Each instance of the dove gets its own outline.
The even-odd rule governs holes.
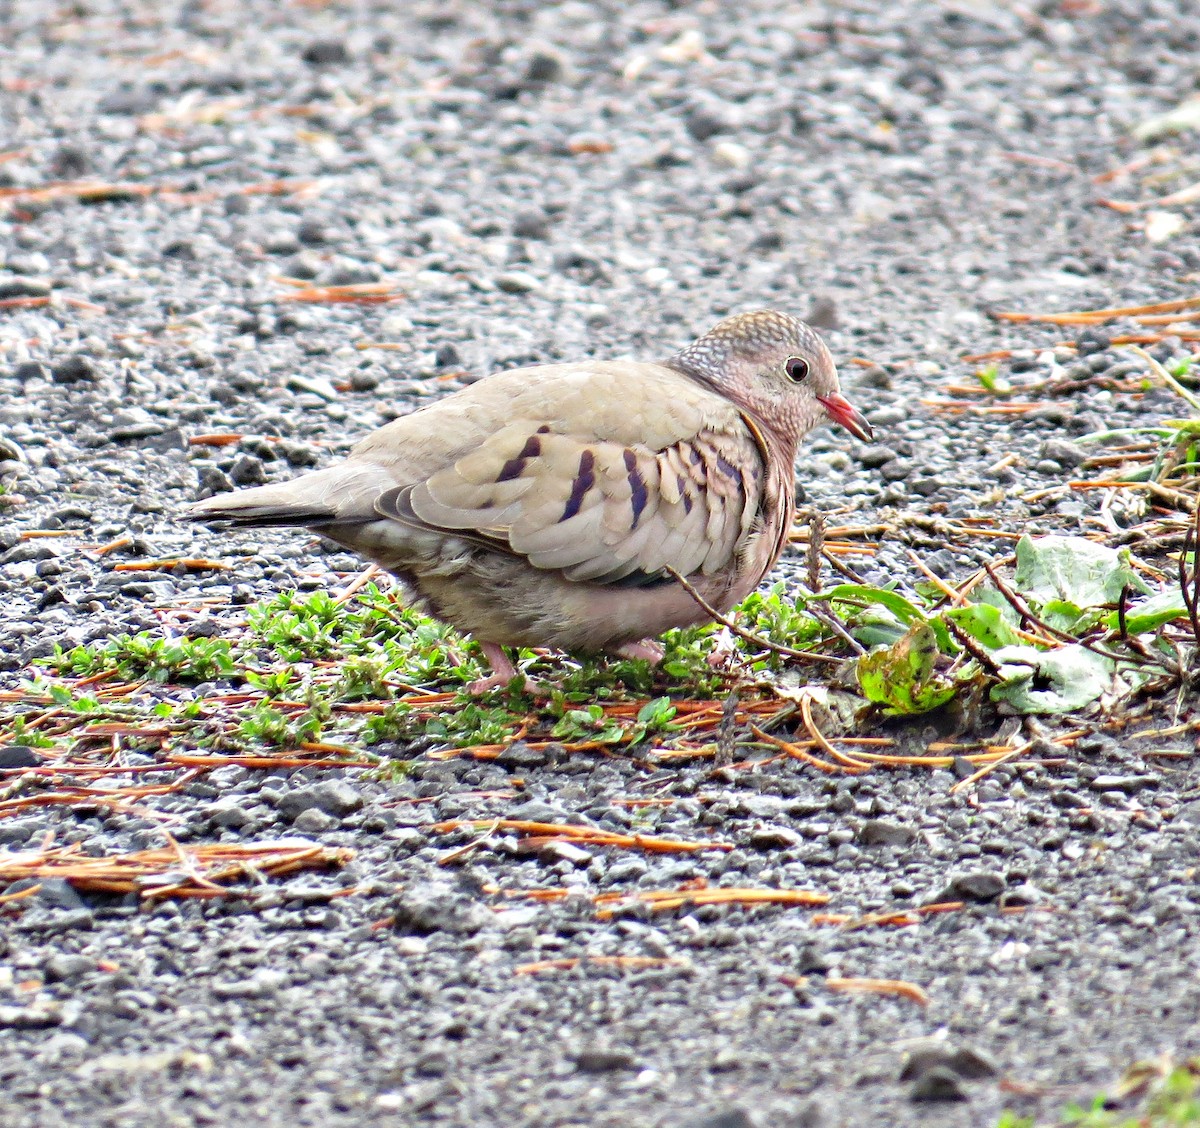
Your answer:
[[[710,618],[680,577],[711,607],[724,613],[754,591],[782,553],[794,515],[794,460],[799,441],[819,423],[835,422],[865,442],[873,438],[868,420],[842,396],[834,360],[818,333],[790,314],[765,310],[731,316],[662,362],[588,360],[500,371],[393,421],[363,439],[343,461],[281,484],[265,485],[198,501],[187,513],[191,520],[221,526],[303,526],[357,553],[395,575],[421,609],[477,640],[493,672],[467,688],[477,694],[507,684],[517,673],[504,647],[537,646],[579,653],[612,653],[657,662],[664,652],[657,635]]]

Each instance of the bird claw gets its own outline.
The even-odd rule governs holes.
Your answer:
[[[497,689],[504,689],[510,686],[515,676],[515,670],[512,675],[506,676],[496,673],[484,678],[476,679],[465,687],[466,693],[472,696],[481,696]],[[549,692],[545,684],[529,677],[524,677],[521,687],[524,693],[532,697],[549,697]]]
[[[475,680],[466,686],[466,692],[473,696],[480,696],[494,690],[507,688],[518,675],[518,671],[501,646],[481,641],[480,646],[493,672],[489,676]],[[525,693],[533,697],[549,697],[549,692],[544,684],[528,677],[524,677],[522,687]]]
[[[665,645],[650,639],[646,639],[625,644],[616,649],[616,653],[628,659],[647,661],[651,666],[657,666],[663,659],[665,652]]]

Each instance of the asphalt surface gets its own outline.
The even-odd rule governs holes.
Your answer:
[[[203,602],[216,623],[287,587],[336,586],[356,562],[287,532],[217,535],[177,521],[201,492],[284,477],[340,454],[370,429],[432,395],[501,366],[592,356],[663,357],[730,312],[767,306],[817,315],[855,401],[877,425],[877,448],[825,431],[806,444],[796,468],[805,503],[841,522],[903,529],[858,566],[868,579],[920,579],[908,549],[949,580],[1008,548],[991,540],[945,543],[922,520],[990,518],[1006,531],[1094,531],[1099,497],[1065,490],[1085,432],[1179,414],[1171,393],[1082,389],[1022,415],[945,414],[928,403],[973,376],[962,356],[1015,348],[1014,368],[1080,363],[1058,345],[1076,331],[994,322],[988,312],[1133,305],[1189,295],[1200,260],[1193,205],[1119,212],[1097,198],[1149,199],[1186,184],[1195,133],[1141,143],[1130,130],[1193,95],[1200,14],[1187,2],[771,4],[95,2],[71,6],[27,0],[0,8],[0,296],[54,301],[0,306],[0,437],[23,456],[0,462],[0,688],[16,689],[31,663],[62,646],[148,628]],[[1198,1051],[1200,903],[1194,870],[1200,791],[1189,734],[1150,743],[1097,734],[1047,764],[1000,769],[974,789],[950,795],[956,773],[912,768],[832,781],[789,761],[737,773],[702,764],[653,769],[625,757],[428,762],[397,781],[366,771],[225,769],[131,813],[39,806],[0,817],[0,851],[34,849],[49,833],[94,855],[161,845],[160,824],[188,843],[299,837],[357,852],[341,874],[268,883],[259,898],[138,906],[54,886],[0,916],[0,1123],[7,1125],[589,1125],[684,1126],[992,1125],[1005,1107],[1051,1120],[1067,1099],[1091,1097],[1135,1059]],[[669,888],[701,877],[712,884],[814,888],[850,919],[955,898],[967,906],[905,928],[822,926],[807,908],[718,906],[599,919],[586,893]],[[609,849],[526,854],[501,841],[439,866],[458,839],[429,829],[440,819],[505,815],[725,840],[734,848],[674,857]],[[380,304],[292,302],[290,279],[318,285],[391,284],[400,300]],[[114,573],[114,560],[190,554],[230,560],[230,573]],[[841,977],[904,980],[929,1000],[834,991]],[[496,899],[491,886],[578,888],[558,903]],[[1163,701],[1152,719],[1189,721],[1196,705]],[[670,799],[635,824],[626,798]],[[525,964],[578,957],[574,969],[518,974]],[[188,440],[217,432],[258,436],[220,448]],[[1169,238],[1147,225],[1151,209],[1181,217]],[[917,750],[937,733],[919,724],[896,730]],[[1129,359],[1098,342],[1092,373]],[[642,970],[597,963],[596,956],[646,957]],[[86,550],[129,535],[128,556]],[[73,183],[41,197],[9,191]]]

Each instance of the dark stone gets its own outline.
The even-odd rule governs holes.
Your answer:
[[[1093,790],[1103,792],[1120,792],[1128,794],[1133,794],[1145,788],[1157,788],[1160,782],[1156,777],[1147,775],[1099,775],[1089,782],[1089,787]]]
[[[93,382],[97,379],[98,371],[93,361],[84,354],[76,354],[65,358],[54,365],[52,369],[52,377],[55,382],[67,385],[84,382]]]
[[[148,113],[158,105],[160,93],[152,88],[124,86],[110,93],[100,100],[97,108],[101,114],[127,115],[138,115]]]
[[[757,1124],[747,1111],[739,1108],[735,1108],[722,1111],[698,1121],[690,1121],[688,1128],[757,1128]]]
[[[453,343],[446,343],[438,347],[435,354],[435,363],[440,368],[446,369],[459,367],[463,364],[461,356]]]
[[[526,208],[518,211],[515,216],[512,223],[512,233],[516,238],[542,240],[548,236],[551,218],[544,210],[537,208]]]
[[[29,748],[21,745],[8,745],[0,749],[0,770],[10,770],[37,767],[41,762],[41,758]]]
[[[856,457],[861,465],[871,469],[878,468],[896,459],[898,455],[894,449],[884,445],[873,446],[864,446],[861,450],[856,452]]]
[[[37,896],[38,900],[43,904],[48,906],[72,911],[87,907],[84,901],[72,886],[63,878],[39,878],[38,883],[40,887]]]
[[[66,953],[57,953],[49,958],[43,967],[43,974],[47,982],[63,982],[75,979],[91,971],[96,970],[97,964],[95,959],[82,955]]]
[[[599,1074],[636,1068],[637,1060],[634,1054],[627,1050],[595,1048],[580,1050],[574,1057],[576,1069],[582,1073]]]
[[[967,1097],[959,1082],[988,1079],[998,1076],[998,1069],[994,1062],[980,1051],[968,1046],[956,1046],[944,1043],[922,1045],[906,1054],[898,1080],[914,1082],[910,1098],[920,1101],[963,1100]]]
[[[907,827],[882,820],[868,820],[860,827],[857,838],[860,844],[867,846],[883,845],[896,846],[908,845],[916,839],[916,832]]]
[[[735,127],[730,117],[719,106],[696,106],[687,113],[684,124],[687,131],[694,140],[704,142],[720,134],[732,131]]]
[[[50,370],[47,365],[37,361],[26,361],[16,364],[12,370],[12,376],[21,382],[37,379],[44,379],[50,376]]]
[[[1089,453],[1084,447],[1062,439],[1048,439],[1041,447],[1040,455],[1042,459],[1055,461],[1062,467],[1077,467],[1089,457]]]
[[[475,899],[475,893],[446,883],[429,883],[404,890],[392,904],[393,928],[403,934],[428,935],[439,932],[461,935],[473,935],[489,924],[493,918],[492,913]]]
[[[946,890],[946,900],[965,900],[985,902],[995,899],[1006,888],[1006,882],[1001,875],[984,871],[976,871],[954,876]]]
[[[549,758],[545,749],[532,747],[524,741],[517,741],[504,749],[496,758],[494,762],[505,769],[525,769],[544,766],[548,762]]]
[[[825,295],[816,296],[804,320],[814,328],[826,330],[839,330],[841,325],[836,302],[832,297]]]
[[[1088,327],[1081,332],[1075,341],[1078,354],[1082,357],[1104,352],[1110,347],[1111,341],[1110,335],[1098,328]]]
[[[241,487],[258,485],[267,481],[262,460],[255,456],[245,453],[240,453],[236,457],[229,471],[229,479],[235,485]]]
[[[277,801],[278,811],[288,819],[293,819],[303,811],[315,808],[327,814],[340,818],[360,809],[364,803],[364,797],[348,783],[340,780],[328,780],[282,794]]]
[[[304,62],[314,66],[331,66],[344,64],[348,62],[350,57],[346,44],[341,39],[321,39],[308,44],[304,49],[301,56]]]
[[[910,1099],[915,1102],[962,1102],[967,1100],[968,1096],[958,1075],[951,1069],[945,1066],[935,1066],[920,1076],[914,1083],[910,1092]]]
[[[8,278],[0,279],[0,299],[5,299],[23,297],[44,297],[50,295],[52,287],[50,282],[46,279],[17,276]]]

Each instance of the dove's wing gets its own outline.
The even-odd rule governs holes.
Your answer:
[[[652,366],[603,365],[591,380],[542,381],[541,395],[506,401],[519,415],[483,437],[465,453],[420,479],[386,491],[375,502],[375,512],[410,526],[460,535],[525,559],[535,568],[558,571],[573,581],[638,584],[666,578],[667,566],[683,575],[712,574],[730,566],[758,518],[766,471],[766,449],[754,428],[732,404],[673,371]]]

